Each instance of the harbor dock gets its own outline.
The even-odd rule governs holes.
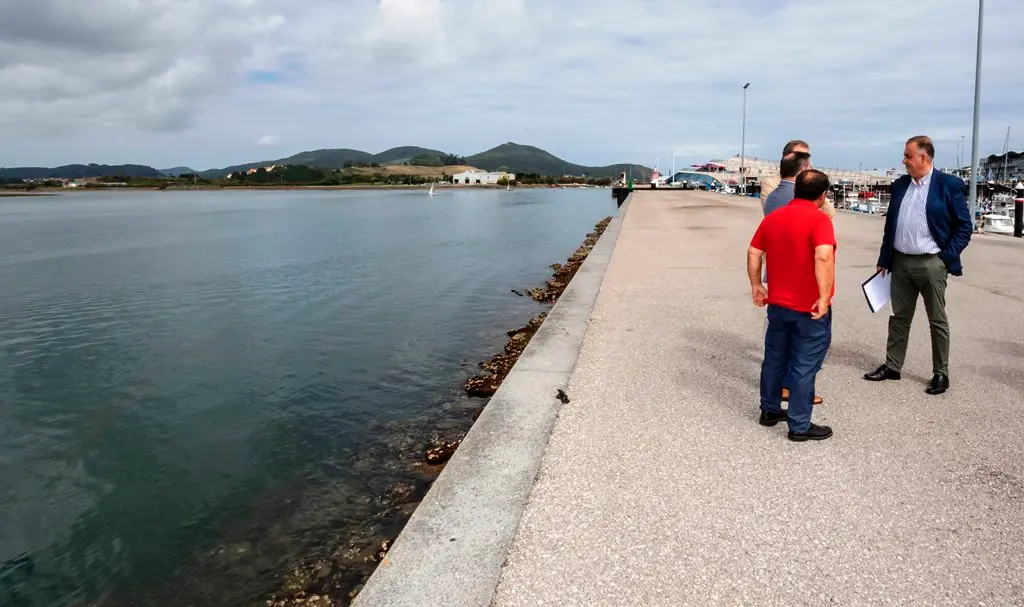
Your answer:
[[[764,310],[753,307],[745,270],[746,247],[762,216],[758,199],[698,191],[636,190],[629,196],[598,244],[355,602],[356,606],[757,605],[1020,604],[1024,597],[1024,295],[1024,243],[1012,237],[976,234],[964,256],[965,276],[950,278],[947,301],[952,333],[951,391],[939,397],[925,395],[931,361],[927,319],[920,304],[902,382],[868,383],[861,376],[884,362],[888,308],[872,315],[859,285],[873,274],[884,220],[876,216],[841,212],[834,218],[839,242],[833,342],[816,387],[826,403],[815,407],[814,422],[833,426],[835,437],[820,443],[787,442],[785,424],[769,429],[757,424]]]

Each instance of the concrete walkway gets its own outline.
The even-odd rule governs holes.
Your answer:
[[[765,429],[756,423],[763,312],[751,306],[744,266],[746,246],[761,217],[758,201],[710,193],[638,191],[629,205],[567,392],[572,402],[562,406],[493,602],[496,606],[573,605],[747,605],[1024,604],[1024,243],[1008,237],[976,236],[965,257],[966,277],[951,280],[948,296],[953,342],[950,393],[936,398],[923,394],[931,369],[926,317],[919,307],[903,381],[879,385],[860,378],[883,362],[888,308],[876,316],[868,312],[859,284],[873,272],[882,226],[880,218],[842,213],[836,218],[839,246],[833,346],[817,385],[827,404],[815,408],[815,422],[832,425],[836,436],[822,443],[790,443],[784,425]]]

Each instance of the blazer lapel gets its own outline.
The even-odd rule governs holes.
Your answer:
[[[902,179],[897,181],[892,191],[889,208],[886,215],[891,215],[895,217],[899,217],[899,212],[909,186],[909,180],[904,180]]]
[[[940,174],[938,170],[933,169],[926,200],[926,209],[933,211],[940,211],[941,202],[939,192]]]

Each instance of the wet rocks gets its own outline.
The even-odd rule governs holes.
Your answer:
[[[381,502],[390,505],[405,503],[413,499],[416,492],[416,487],[409,483],[395,483],[381,498]]]
[[[383,560],[390,549],[393,543],[393,539],[388,539],[383,541],[378,549],[374,555],[374,559],[377,563]]]
[[[542,313],[530,320],[526,326],[510,330],[506,332],[507,336],[511,337],[519,333],[531,333],[536,331],[547,317],[547,313]]]
[[[441,444],[427,450],[425,458],[428,463],[436,465],[442,464],[448,461],[454,454],[456,450],[461,443],[461,439],[454,441],[446,441]]]
[[[506,331],[509,338],[504,347],[504,353],[493,356],[490,360],[480,363],[480,367],[485,373],[469,378],[463,387],[469,396],[478,397],[489,397],[494,394],[513,367],[533,336],[546,318],[546,314],[542,314],[530,320],[528,324],[523,327]]]
[[[503,377],[509,373],[518,358],[507,354],[497,354],[488,361],[480,363],[481,369],[490,373],[495,376]]]
[[[528,296],[541,303],[554,303],[558,299],[589,254],[611,221],[610,217],[603,220],[596,225],[594,231],[588,234],[582,245],[573,252],[565,265],[557,263],[550,265],[554,272],[552,277],[543,288],[534,288],[528,291]]]
[[[468,379],[463,388],[470,397],[490,397],[495,393],[546,318],[546,312],[530,320],[526,326],[508,331],[509,338],[504,347],[504,354],[498,354],[479,365],[484,372]],[[567,260],[566,264],[555,263],[550,266],[553,270],[552,276],[543,287],[531,288],[526,294],[539,303],[555,303],[562,294],[611,221],[609,216],[597,224],[593,232],[589,233],[583,243]]]
[[[504,348],[506,354],[510,357],[518,358],[526,348],[533,334],[532,332],[520,332],[522,333],[517,333],[510,337]]]
[[[500,386],[503,377],[499,377],[494,375],[480,375],[469,378],[463,387],[469,396],[478,397],[488,397],[492,396]]]

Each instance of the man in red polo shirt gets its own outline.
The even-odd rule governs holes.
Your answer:
[[[832,436],[831,428],[811,423],[815,379],[831,342],[831,302],[834,291],[836,237],[831,219],[819,209],[825,204],[830,184],[825,173],[812,169],[800,173],[796,178],[793,201],[765,217],[754,236],[748,251],[747,267],[755,306],[766,306],[769,324],[765,339],[765,352],[760,381],[761,403],[760,425],[774,426],[781,421],[788,421],[788,438],[793,441],[824,440]],[[788,412],[781,408],[781,388],[789,373],[790,393]],[[766,256],[771,283],[770,291],[761,282],[762,256]]]

